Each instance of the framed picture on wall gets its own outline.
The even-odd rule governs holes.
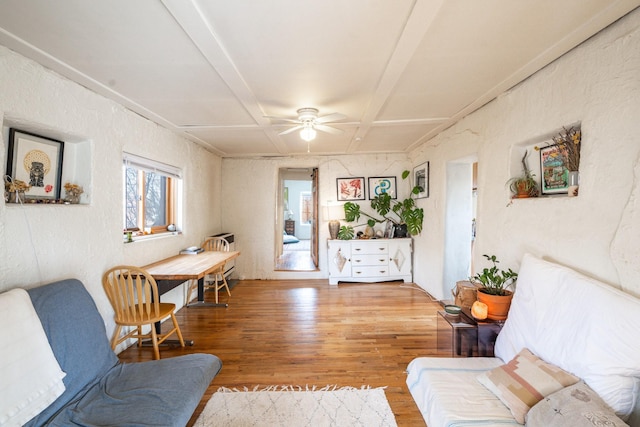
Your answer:
[[[337,201],[346,201],[365,200],[365,181],[364,177],[355,177],[351,178],[337,178]]]
[[[558,144],[540,148],[541,179],[542,195],[555,194],[568,193],[568,170],[565,164],[565,154],[560,152],[561,148]]]
[[[62,164],[64,142],[10,128],[6,173],[11,179],[23,181],[31,187],[25,194],[25,199],[59,199],[61,190]]]
[[[413,171],[414,185],[420,188],[420,192],[417,194],[413,194],[413,197],[417,199],[422,198],[429,198],[429,161],[415,167]]]
[[[392,199],[397,199],[396,177],[369,177],[368,180],[368,184],[369,200],[373,199],[377,196],[384,193],[388,193]]]

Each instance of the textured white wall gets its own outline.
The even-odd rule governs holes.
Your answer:
[[[117,264],[143,265],[177,253],[183,247],[200,243],[205,235],[220,231],[220,208],[219,204],[221,159],[188,141],[104,98],[0,46],[0,117],[5,125],[36,126],[50,135],[63,136],[68,140],[87,141],[90,148],[91,187],[87,189],[90,205],[39,205],[25,206],[0,204],[0,291],[16,287],[32,287],[58,279],[74,277],[84,282],[104,316],[110,334],[113,326],[112,311],[101,287],[101,275],[106,269]],[[122,154],[123,150],[184,168],[184,235],[124,245],[122,237]],[[2,133],[0,164],[6,165],[7,128]],[[182,292],[179,288],[162,299],[183,304]]]
[[[396,176],[399,194],[402,199],[409,191],[409,183],[401,179],[402,170],[411,168],[407,156],[403,154],[380,154],[376,155],[318,156],[306,156],[297,158],[255,159],[222,159],[222,173],[225,185],[222,190],[223,204],[222,208],[223,228],[236,234],[236,247],[243,252],[236,264],[239,278],[271,279],[327,278],[326,241],[329,236],[327,223],[323,216],[323,207],[329,201],[337,201],[336,179],[344,177],[357,177]],[[315,167],[319,168],[319,272],[283,272],[274,270],[275,261],[276,199],[278,188],[278,169],[287,168]],[[360,203],[364,209],[370,211],[368,199]],[[367,223],[362,217],[360,223]]]
[[[477,154],[479,162],[477,232],[475,263],[477,268],[485,267],[481,254],[496,254],[504,267],[518,268],[522,256],[526,251],[566,265],[640,296],[640,161],[640,9],[629,15],[435,138],[411,153],[414,165],[426,160],[431,161],[431,196],[425,204],[425,231],[416,238],[414,280],[437,298],[443,297],[442,292],[446,162]],[[531,199],[511,201],[505,183],[510,177],[511,146],[541,139],[549,133],[581,121],[583,133],[580,172],[580,195],[575,198]]]
[[[242,255],[237,262],[237,275],[243,278],[270,279],[327,278],[326,241],[328,237],[327,222],[320,218],[320,271],[311,273],[274,272],[278,169],[284,167],[319,167],[321,206],[336,199],[336,177],[397,176],[400,197],[408,191],[409,184],[399,179],[402,171],[428,160],[430,164],[430,198],[417,201],[426,210],[423,234],[414,238],[414,281],[438,298],[443,297],[446,196],[446,162],[477,156],[479,163],[478,219],[475,265],[482,268],[482,253],[495,253],[505,266],[517,269],[523,252],[530,252],[567,265],[633,293],[640,294],[640,206],[640,141],[640,32],[640,10],[636,11],[410,154],[391,154],[261,159],[221,159],[121,107],[0,46],[0,114],[5,122],[28,122],[91,144],[92,189],[90,206],[36,206],[21,208],[0,204],[0,290],[21,286],[29,287],[63,277],[77,277],[84,281],[108,320],[110,310],[101,290],[100,276],[109,266],[124,262],[142,265],[178,252],[180,248],[201,242],[202,236],[221,231],[233,232]],[[123,149],[185,168],[186,196],[185,236],[123,246],[121,241],[120,162]],[[537,140],[566,125],[582,122],[583,138],[580,197],[522,200],[510,204],[508,189],[504,185],[511,173],[511,146]],[[6,163],[6,134],[4,130],[0,162]],[[181,304],[179,289],[170,298]]]

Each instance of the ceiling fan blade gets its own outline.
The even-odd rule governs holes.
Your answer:
[[[295,123],[299,123],[299,120],[295,119],[286,118],[282,117],[272,116],[262,116],[271,120],[275,120],[288,122]]]
[[[332,127],[325,125],[319,124],[314,125],[315,130],[316,129],[327,133],[338,135],[344,133],[344,131],[343,130]]]
[[[342,120],[346,118],[346,115],[339,113],[333,113],[325,116],[319,117],[314,121],[317,123],[325,123]]]
[[[295,126],[279,133],[279,135],[283,135],[288,134],[294,132],[303,128],[305,126],[300,125],[299,126]]]

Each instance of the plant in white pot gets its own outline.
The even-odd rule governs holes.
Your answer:
[[[487,305],[488,309],[487,318],[494,320],[505,320],[507,316],[513,294],[513,292],[507,289],[515,284],[518,274],[511,269],[503,270],[499,269],[497,265],[499,262],[495,255],[486,255],[485,253],[484,257],[493,264],[491,267],[486,267],[479,273],[468,279],[480,286],[477,293],[479,301]]]

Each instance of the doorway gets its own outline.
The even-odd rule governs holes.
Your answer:
[[[318,232],[317,228],[318,216],[318,206],[317,187],[318,173],[317,168],[281,168],[279,172],[279,194],[277,206],[277,219],[275,269],[279,271],[316,271],[318,264]]]
[[[477,165],[476,156],[461,159],[447,163],[446,180],[445,238],[442,294],[447,298],[458,281],[465,280],[473,274],[473,254],[475,235],[477,188]]]

